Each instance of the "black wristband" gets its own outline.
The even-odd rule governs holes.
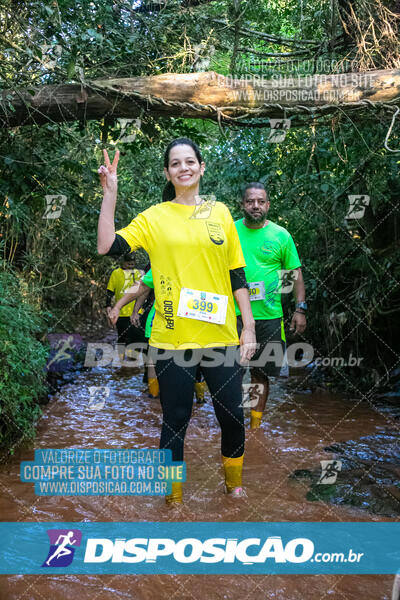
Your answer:
[[[107,288],[106,293],[106,304],[105,308],[111,307],[112,301],[112,299],[114,295],[114,291],[108,290]]]

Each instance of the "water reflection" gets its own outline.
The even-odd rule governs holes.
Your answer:
[[[13,458],[0,467],[1,486],[0,511],[2,521],[316,521],[379,521],[388,519],[355,507],[307,500],[309,481],[289,477],[295,470],[318,470],[321,460],[333,458],[325,447],[381,432],[387,425],[387,415],[366,404],[325,393],[289,394],[285,383],[276,382],[271,385],[271,395],[261,430],[247,431],[244,478],[248,497],[237,502],[223,494],[222,470],[220,466],[220,432],[210,400],[205,405],[195,406],[186,439],[185,456],[188,466],[188,480],[184,487],[185,503],[182,508],[172,510],[166,507],[162,498],[152,497],[36,497],[32,484],[19,482],[19,462],[33,459],[33,448],[109,448],[158,447],[161,418],[160,401],[147,397],[140,370],[96,368],[79,376],[74,383],[67,384],[45,408],[33,447],[19,449]],[[2,598],[27,600],[49,598],[57,600],[78,596],[84,600],[170,598],[249,600],[263,598],[285,600],[304,598],[315,600],[327,597],[348,600],[390,599],[393,576],[157,576],[44,576],[1,576]],[[109,387],[110,391],[101,410],[91,410],[89,387]]]

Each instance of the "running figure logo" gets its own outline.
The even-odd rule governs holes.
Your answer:
[[[271,143],[277,143],[282,142],[285,138],[287,132],[290,127],[291,123],[290,119],[270,119],[270,131],[269,138],[266,140]]]
[[[294,285],[294,281],[298,279],[298,271],[288,270],[279,270],[279,284],[277,290],[276,288],[276,293],[290,293],[293,289]]]
[[[81,545],[82,533],[79,529],[53,529],[47,531],[50,542],[50,547],[47,558],[41,566],[44,567],[65,567],[71,565],[74,555],[75,549],[73,546],[77,547]]]
[[[193,213],[190,218],[193,219],[207,219],[211,216],[212,208],[216,203],[216,199],[214,195],[196,195],[195,198],[195,208]]]
[[[367,195],[348,195],[349,202],[349,206],[348,211],[345,217],[345,220],[362,219],[364,215],[366,207],[370,205],[370,197]]]
[[[58,219],[61,215],[63,209],[67,201],[67,197],[62,194],[57,195],[46,195],[46,209],[44,215],[41,217],[44,219]]]
[[[49,334],[47,336],[50,346],[50,359],[46,366],[49,371],[55,371],[59,372],[68,370],[72,366],[74,355],[79,351],[83,344],[81,336],[78,334]]]
[[[264,390],[264,384],[258,383],[256,384],[250,383],[248,384],[242,384],[243,397],[241,406],[244,408],[254,408],[259,402]]]
[[[316,484],[332,484],[336,482],[337,476],[341,469],[342,465],[342,461],[338,460],[321,460],[321,466],[322,472],[319,480]]]

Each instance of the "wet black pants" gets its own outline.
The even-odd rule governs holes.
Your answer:
[[[192,413],[194,386],[198,364],[201,364],[201,371],[208,386],[211,395],[216,416],[221,428],[221,454],[226,457],[240,457],[244,452],[244,446],[245,436],[243,414],[241,380],[242,376],[240,365],[229,360],[227,364],[223,364],[226,357],[226,351],[232,353],[236,348],[222,348],[168,351],[168,357],[157,357],[155,367],[160,389],[160,398],[163,414],[163,420],[160,444],[161,449],[171,448],[173,461],[183,461],[183,456],[185,435]],[[214,354],[214,361],[208,359],[210,349]],[[188,362],[187,366],[182,366],[182,362]]]

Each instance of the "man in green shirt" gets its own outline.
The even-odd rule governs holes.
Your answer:
[[[256,338],[259,348],[250,363],[252,384],[257,391],[258,404],[251,409],[251,428],[254,429],[260,426],[269,390],[269,376],[279,376],[282,366],[282,360],[285,350],[285,336],[283,324],[283,314],[281,296],[287,286],[293,287],[296,300],[296,308],[293,315],[290,329],[298,333],[304,332],[306,325],[306,314],[305,290],[299,257],[293,239],[286,229],[267,219],[270,202],[267,192],[263,184],[258,182],[245,185],[243,192],[241,206],[244,217],[235,222],[246,263],[245,272],[248,284],[252,310],[256,325]],[[236,305],[239,336],[242,328],[240,312]]]

